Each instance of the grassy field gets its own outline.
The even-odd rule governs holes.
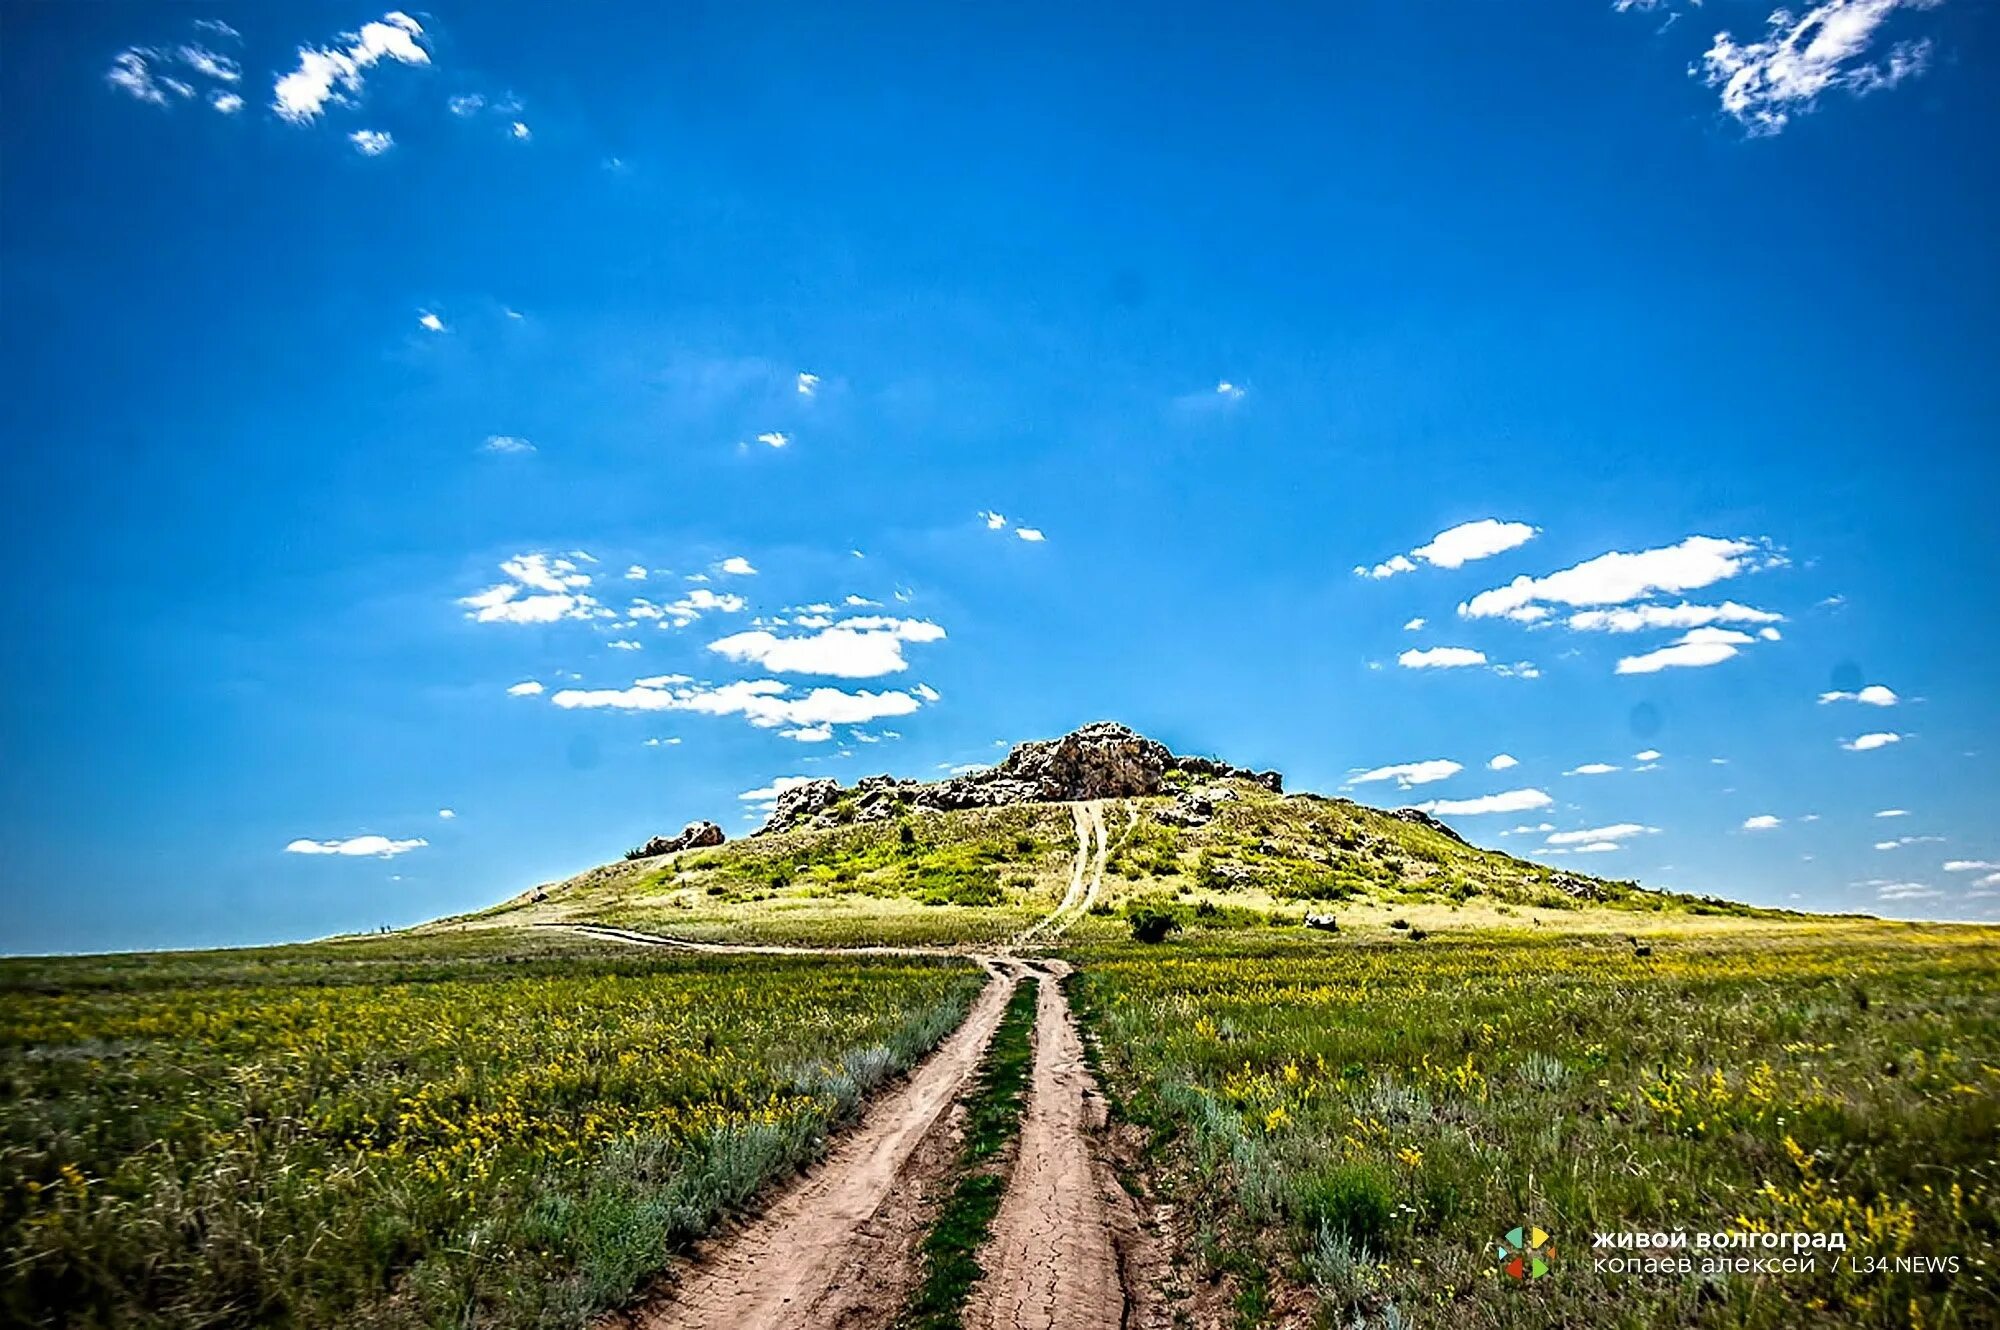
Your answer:
[[[675,1248],[771,1175],[799,1163],[871,1087],[933,1045],[961,1019],[982,976],[957,963],[808,957],[726,958],[650,952],[551,933],[484,933],[360,940],[262,951],[0,962],[0,1320],[17,1325],[570,1326],[629,1295]]]
[[[1988,930],[1850,923],[1735,923],[1735,928],[1630,940],[1613,932],[1461,931],[1422,939],[1386,926],[1329,937],[1294,929],[1193,927],[1157,947],[1104,940],[1076,949],[1075,993],[1123,1116],[1149,1128],[1159,1180],[1198,1215],[1198,1244],[1210,1270],[1231,1277],[1245,1325],[1257,1323],[1288,1288],[1312,1287],[1326,1324],[1496,1326],[1989,1326],[2000,1322],[1993,1284],[2000,1243],[2000,941]],[[1624,1229],[1843,1231],[1856,1257],[1959,1256],[1957,1276],[1845,1271],[1758,1279],[1595,1274],[1591,1234]],[[1522,1223],[1549,1229],[1560,1252],[1552,1277],[1519,1286],[1499,1276],[1490,1244]]]

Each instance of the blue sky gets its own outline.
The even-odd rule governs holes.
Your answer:
[[[1984,919],[1999,910],[1996,484],[1996,19],[1990,6],[1839,0],[1780,22],[1762,4],[1509,6],[1175,7],[1141,23],[1115,8],[458,6],[5,4],[0,91],[0,461],[10,502],[0,720],[0,871],[11,951],[240,943],[413,922],[569,874],[698,816],[754,827],[758,792],[787,776],[937,773],[1100,716],[1378,804],[1430,803],[1476,841],[1647,883],[1809,908]]]

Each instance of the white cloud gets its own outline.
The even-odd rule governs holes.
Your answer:
[[[428,842],[421,838],[394,840],[378,835],[364,835],[343,840],[328,840],[296,839],[284,846],[286,852],[306,855],[365,856],[388,858],[427,846]]]
[[[1659,751],[1648,749],[1634,754],[1634,760],[1645,763],[1657,762],[1663,756]]]
[[[1590,776],[1614,773],[1621,769],[1616,765],[1599,762],[1583,764],[1562,773],[1566,776]]]
[[[1891,882],[1878,885],[1876,893],[1877,898],[1884,901],[1896,901],[1935,898],[1941,895],[1940,891],[1926,884],[1917,882]]]
[[[1538,534],[1538,529],[1528,524],[1487,518],[1465,523],[1438,533],[1431,541],[1405,555],[1398,554],[1372,568],[1356,567],[1357,574],[1380,579],[1415,570],[1418,561],[1451,569],[1519,547]]]
[[[240,68],[235,60],[198,45],[181,45],[175,54],[180,63],[213,80],[234,84],[240,80]]]
[[[1893,690],[1883,685],[1875,684],[1866,686],[1855,692],[1831,691],[1820,694],[1818,700],[1822,704],[1844,701],[1850,701],[1880,707],[1896,706],[1901,699]]]
[[[645,580],[649,575],[650,570],[642,565],[634,564],[625,569],[624,577],[628,580]]]
[[[1045,541],[1045,535],[1040,529],[1022,526],[1016,528],[1016,534],[1019,539],[1033,543],[1039,543]]]
[[[1738,655],[1741,646],[1754,641],[1750,636],[1735,630],[1711,627],[1694,629],[1685,634],[1672,645],[1639,655],[1620,658],[1614,670],[1619,675],[1652,673],[1669,668],[1701,668],[1721,663]]]
[[[1781,823],[1781,819],[1768,813],[1747,818],[1742,824],[1742,830],[1753,831],[1776,829]]]
[[[1518,765],[1518,760],[1509,754],[1502,753],[1496,755],[1489,759],[1486,765],[1489,770],[1498,771],[1505,770]]]
[[[1599,841],[1577,846],[1569,852],[1577,854],[1612,852],[1624,848],[1616,841]]]
[[[225,115],[232,115],[238,112],[244,104],[244,99],[234,92],[218,91],[211,94],[210,105],[218,112]]]
[[[720,571],[726,574],[741,576],[756,575],[758,571],[747,559],[741,556],[731,556],[720,563],[719,567]]]
[[[362,155],[371,157],[383,155],[394,145],[393,135],[387,132],[370,130],[359,130],[350,134],[348,138]]]
[[[826,742],[833,738],[833,732],[830,725],[823,724],[780,730],[780,736],[797,742],[810,743]]]
[[[1481,652],[1470,648],[1446,646],[1424,649],[1412,649],[1401,652],[1397,658],[1399,666],[1408,669],[1457,668],[1487,664],[1487,657]]]
[[[425,329],[434,332],[445,332],[445,325],[440,316],[430,311],[420,311],[418,322]]]
[[[1416,617],[1407,621],[1403,626],[1405,631],[1419,631],[1426,625],[1426,619],[1422,617]]]
[[[552,703],[562,709],[613,709],[629,711],[686,711],[717,716],[740,715],[756,728],[803,727],[859,724],[886,717],[911,714],[923,704],[925,689],[851,692],[824,686],[794,695],[791,686],[775,679],[738,680],[721,686],[702,685],[648,686],[652,681],[640,681],[625,689],[565,689],[551,696]]]
[[[1658,828],[1630,822],[1589,829],[1559,832],[1549,835],[1544,844],[1570,846],[1601,842],[1614,842],[1641,835],[1657,833]]]
[[[717,593],[705,587],[696,587],[677,600],[662,605],[645,598],[635,598],[626,609],[626,616],[633,619],[656,620],[684,628],[708,613],[738,613],[747,608],[747,602],[741,597],[732,593]]]
[[[1840,89],[1857,96],[1886,89],[1925,71],[1932,49],[1930,40],[1900,40],[1890,46],[1881,61],[1864,61],[1886,21],[1899,9],[1928,9],[1943,0],[1826,0],[1801,16],[1781,7],[1769,14],[1764,39],[1739,43],[1726,30],[1716,35],[1699,68],[1689,70],[1719,92],[1721,108],[1754,136],[1775,135],[1787,125],[1792,115],[1813,110],[1821,93]]]
[[[1225,380],[1217,383],[1215,391],[1219,396],[1231,400],[1240,400],[1245,394],[1244,388],[1230,381]]]
[[[782,793],[791,788],[811,783],[816,778],[803,775],[777,777],[767,786],[741,792],[737,797],[741,801],[755,805],[772,805]]]
[[[788,445],[790,441],[790,435],[780,431],[769,431],[756,435],[756,441],[767,445],[773,448],[782,448]]]
[[[163,106],[167,104],[167,96],[154,80],[147,57],[154,53],[133,47],[115,57],[112,66],[105,76],[110,85],[145,103]]]
[[[607,644],[611,649],[628,650],[643,650],[643,644],[637,641],[625,639],[611,641]]]
[[[1850,751],[1867,751],[1884,747],[1900,742],[1904,736],[1890,732],[1874,732],[1861,735],[1851,741],[1842,741],[1841,748]]]
[[[523,121],[513,121],[509,129],[509,136],[518,141],[526,141],[532,138],[532,133],[530,129]]]
[[[1753,624],[1771,624],[1783,621],[1783,615],[1730,601],[1717,605],[1697,605],[1685,601],[1671,606],[1651,603],[1608,609],[1578,611],[1567,619],[1567,626],[1575,630],[1626,633],[1652,629],[1693,628],[1722,623]]]
[[[874,677],[907,669],[903,644],[934,642],[945,638],[945,629],[929,621],[875,617],[849,619],[806,636],[780,637],[762,629],[739,633],[709,643],[709,649],[732,660],[753,662],[774,673],[806,673],[848,678]]]
[[[542,694],[546,689],[541,682],[534,680],[526,680],[510,686],[507,691],[510,696],[532,696]]]
[[[1945,872],[1963,872],[1984,871],[2000,869],[2000,862],[1980,860],[1948,860],[1942,866]]]
[[[982,511],[978,515],[985,520],[987,528],[991,530],[1005,529],[1009,520],[1002,514],[992,511]]]
[[[448,808],[442,808],[438,810],[438,817],[442,820],[454,820],[457,816],[455,810]]]
[[[449,97],[447,107],[451,114],[462,117],[474,116],[486,106],[486,98],[480,94],[475,93]]]
[[[1527,788],[1468,799],[1431,801],[1417,805],[1420,811],[1436,814],[1459,814],[1466,815],[1525,811],[1550,805],[1554,802],[1548,794],[1538,789]]]
[[[1549,605],[1590,606],[1620,605],[1662,592],[1673,593],[1697,589],[1776,562],[1776,554],[1758,555],[1763,546],[1750,540],[1691,536],[1675,545],[1634,552],[1610,552],[1540,578],[1518,577],[1509,584],[1480,593],[1459,607],[1460,615],[1471,618],[1505,617],[1528,623],[1546,617]]]
[[[819,375],[802,371],[796,377],[796,389],[799,395],[809,397],[814,396],[821,381]]]
[[[276,81],[272,106],[283,119],[300,125],[316,119],[329,101],[346,104],[361,93],[363,86],[362,72],[385,58],[409,65],[428,65],[429,54],[420,41],[424,28],[406,14],[392,11],[379,21],[365,24],[358,34],[342,34],[339,48],[299,48],[299,67]]]
[[[1890,808],[1877,811],[1874,816],[1878,818],[1894,818],[1908,816],[1908,810],[1897,808]]]
[[[509,435],[492,435],[487,437],[482,445],[482,450],[488,452],[509,455],[531,454],[537,451],[534,445],[526,439]]]
[[[1348,784],[1361,784],[1392,780],[1401,788],[1430,783],[1449,778],[1463,769],[1460,763],[1442,758],[1377,767],[1350,777]]]
[[[565,619],[589,619],[598,607],[598,602],[581,589],[590,586],[592,579],[569,558],[555,558],[540,552],[514,556],[499,565],[509,579],[458,601],[470,610],[468,616],[480,622],[550,623]]]

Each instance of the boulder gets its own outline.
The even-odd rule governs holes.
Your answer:
[[[627,858],[650,858],[690,848],[701,848],[723,844],[727,837],[722,828],[714,822],[702,820],[688,823],[679,834],[672,837],[654,836]]]

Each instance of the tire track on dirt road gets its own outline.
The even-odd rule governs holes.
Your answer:
[[[1047,974],[1039,986],[1033,1071],[1013,1172],[980,1262],[986,1272],[974,1288],[965,1321],[970,1330],[1095,1330],[1099,1328],[1167,1326],[1165,1304],[1150,1295],[1154,1258],[1134,1204],[1093,1146],[1108,1124],[1108,1109],[1087,1064],[1083,1042],[1061,982],[1070,968],[1060,960],[1037,963]]]
[[[1108,853],[1108,842],[1101,801],[1083,801],[1071,804],[1078,841],[1068,886],[1064,895],[1051,912],[1022,931],[1013,941],[1016,946],[1033,941],[1045,931],[1067,926],[1065,922],[1094,900],[1100,886]]]
[[[866,1106],[860,1124],[839,1136],[823,1160],[777,1191],[763,1211],[736,1229],[701,1244],[671,1289],[605,1324],[644,1330],[845,1330],[886,1325],[896,1316],[917,1276],[916,1249],[924,1228],[925,1190],[948,1163],[948,1133],[938,1129],[978,1067],[1026,965],[997,959],[988,964],[994,980],[981,992],[963,1024],[899,1086]]]

